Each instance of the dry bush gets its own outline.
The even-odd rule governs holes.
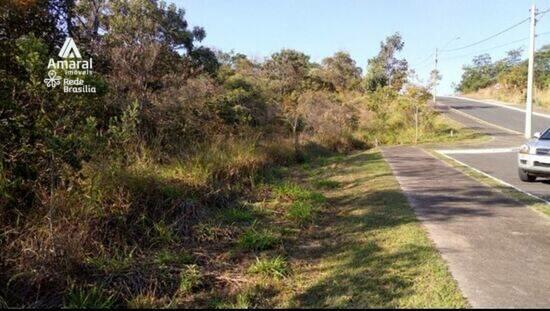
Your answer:
[[[211,98],[222,92],[222,89],[210,78],[206,76],[202,76],[188,80],[179,85],[168,88],[159,94],[153,101],[154,105],[150,112],[148,117],[154,124],[154,130],[150,132],[151,136],[148,140],[152,148],[156,149],[169,155],[179,154],[186,151],[190,145],[196,144],[196,142],[207,143],[208,138],[225,131],[225,127],[213,110],[209,108],[208,103]]]
[[[333,150],[342,152],[355,148],[357,143],[353,134],[359,127],[359,115],[358,111],[353,105],[341,103],[333,94],[322,92],[305,92],[299,99],[301,112],[305,122],[305,132],[311,135],[314,140],[323,145]]]

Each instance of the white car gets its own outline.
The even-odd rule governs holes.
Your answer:
[[[549,128],[542,132],[536,132],[533,139],[529,140],[526,144],[522,145],[519,151],[518,160],[519,169],[518,171],[520,179],[525,182],[534,182],[537,177],[550,177],[550,128]]]

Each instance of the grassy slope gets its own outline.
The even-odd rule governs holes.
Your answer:
[[[269,174],[272,169],[265,166],[264,153],[243,142],[243,146],[230,144],[231,148],[219,148],[187,162],[157,167],[138,163],[122,176],[106,182],[102,188],[115,193],[99,193],[97,204],[104,204],[101,198],[119,197],[119,191],[138,206],[148,207],[143,211],[130,209],[90,219],[112,219],[105,236],[116,234],[122,237],[102,252],[87,251],[74,260],[75,264],[95,273],[70,274],[72,265],[51,263],[47,267],[69,281],[68,288],[45,304],[72,307],[350,307],[460,307],[466,304],[444,264],[409,207],[387,165],[376,150],[345,156],[328,157],[322,149],[306,150],[306,164],[282,167]],[[183,227],[169,212],[182,206],[178,199],[190,185],[195,194],[203,191],[204,206],[186,202],[198,219]],[[438,131],[422,140],[432,142],[476,139],[475,135],[441,119]],[[18,283],[12,282],[10,290],[26,287],[23,279]],[[0,290],[0,306],[5,305],[2,298],[14,295]],[[72,237],[79,252],[87,245]],[[284,154],[284,145],[279,144],[270,154],[277,152]],[[81,218],[76,215],[66,221],[81,224]],[[31,300],[11,303],[15,305],[33,305]],[[38,257],[32,266],[44,266]],[[137,213],[137,217],[127,217],[128,212]]]
[[[263,279],[260,286],[267,288],[275,288],[277,293],[270,299],[270,304],[280,307],[463,307],[467,305],[441,258],[427,237],[426,233],[416,219],[388,166],[377,151],[368,151],[344,157],[334,157],[293,171],[293,178],[303,184],[316,186],[329,199],[323,209],[319,210],[314,225],[300,232],[293,243],[288,247],[286,256],[290,264],[292,273],[284,279]],[[242,295],[236,299],[245,300]],[[249,306],[249,300],[243,306]]]
[[[521,105],[525,105],[525,95],[520,92],[507,91],[502,89],[496,89],[493,87],[487,87],[489,88],[481,89],[472,93],[464,94],[464,96],[470,97],[475,99],[486,100],[497,100],[506,103]],[[535,106],[538,106],[542,110],[546,111],[550,110],[550,89],[539,90],[537,89],[534,93]]]

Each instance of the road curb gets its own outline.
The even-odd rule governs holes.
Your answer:
[[[462,166],[472,170],[473,171],[491,179],[503,185],[514,189],[528,196],[545,203],[550,205],[550,201],[548,201],[542,198],[530,193],[523,190],[513,185],[502,180],[482,171],[471,166],[463,162],[452,157],[445,153],[441,152],[438,150],[434,150],[434,152],[436,152],[444,157],[457,163]],[[442,161],[446,164],[450,166],[449,164]]]

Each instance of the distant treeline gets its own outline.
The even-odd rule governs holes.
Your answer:
[[[471,93],[488,87],[497,85],[506,91],[524,93],[527,87],[527,82],[528,60],[521,60],[522,49],[516,49],[508,52],[506,57],[493,62],[489,54],[484,54],[474,57],[471,64],[463,67],[464,72],[460,83],[457,85],[456,90],[463,93]],[[535,87],[539,89],[547,89],[550,85],[550,46],[545,46],[536,52],[535,57]]]

